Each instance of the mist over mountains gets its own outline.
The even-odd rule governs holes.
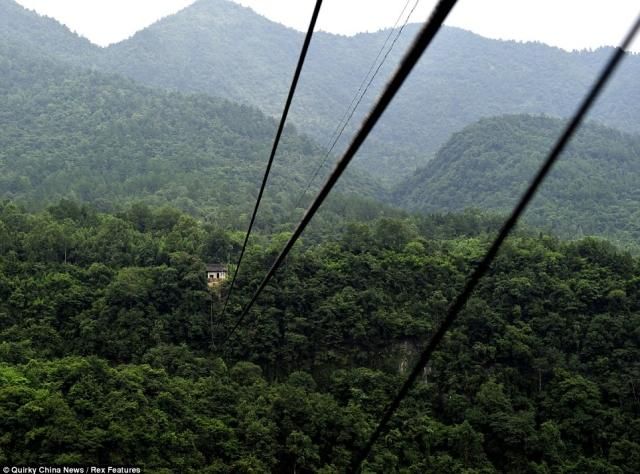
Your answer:
[[[480,118],[504,114],[525,113],[565,117],[573,111],[607,56],[609,48],[571,53],[541,44],[491,40],[457,28],[444,28],[378,126],[360,154],[359,165],[390,183],[395,183],[429,160],[450,135]],[[249,9],[226,0],[199,0],[189,7],[148,27],[126,40],[106,48],[91,47],[87,41],[68,32],[56,22],[25,11],[9,0],[2,0],[0,6],[6,26],[5,35],[12,38],[27,38],[26,44],[47,54],[87,67],[121,74],[148,85],[186,92],[199,92],[257,106],[270,116],[280,113],[304,34],[263,18]],[[326,144],[388,34],[388,30],[347,37],[323,33],[315,35],[291,114],[291,120],[322,145]],[[640,132],[640,109],[634,105],[640,102],[640,57],[632,54],[624,63],[590,117],[610,126],[631,132]],[[348,129],[351,133],[373,101],[417,30],[418,25],[409,25],[402,34]],[[345,145],[350,133],[346,133],[341,145]]]

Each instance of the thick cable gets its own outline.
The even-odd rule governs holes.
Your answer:
[[[255,221],[260,204],[268,179],[283,131],[304,63],[322,4],[322,0],[317,0],[300,54],[299,58],[280,121],[258,195],[253,211],[237,264],[236,265],[229,289],[227,293],[221,314],[220,319],[223,320],[237,277],[247,246]]]
[[[310,206],[285,246],[272,265],[248,303],[242,311],[235,324],[221,345],[226,345],[242,322],[263,290],[274,275],[298,239],[323,203],[336,183],[347,167],[413,69],[422,55],[438,32],[457,0],[440,0],[436,6],[429,19],[422,28],[377,102],[363,123],[344,154],[335,166],[322,188]]]
[[[397,33],[395,30],[403,16],[411,0],[407,0],[401,12],[386,38],[382,46],[359,87],[351,102],[340,120],[329,141],[325,147],[326,151],[320,163],[315,169],[310,178],[307,182],[304,189],[298,198],[293,208],[292,213],[298,208],[314,181],[320,171],[324,166],[343,134],[347,126],[353,117],[356,111],[388,57],[409,21],[418,5],[420,0],[416,0],[412,8]],[[389,48],[384,55],[380,64],[378,62],[395,31],[396,35]]]
[[[625,55],[625,51],[629,46],[640,27],[640,15],[624,40],[608,61],[597,80],[543,163],[541,167],[507,220],[484,257],[469,278],[463,290],[448,309],[447,314],[421,354],[417,362],[403,385],[395,397],[385,410],[379,423],[364,447],[355,457],[349,472],[355,473],[359,472],[361,465],[370,453],[376,441],[385,430],[391,418],[428,363],[432,354],[447,332],[467,302],[481,278],[485,275],[503,243],[515,226],[523,213],[575,132],[579,127],[587,113],[603,89],[618,65]]]

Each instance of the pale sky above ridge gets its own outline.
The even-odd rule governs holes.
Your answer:
[[[566,49],[592,49],[600,46],[617,44],[640,12],[640,3],[636,0],[460,0],[446,24],[466,29],[490,38],[541,42]],[[103,46],[125,39],[146,26],[191,4],[195,0],[17,0],[21,5],[54,18],[93,42]],[[318,24],[319,29],[333,33],[351,35],[359,32],[374,31],[393,25],[407,0],[325,0]],[[315,0],[233,0],[237,3],[250,7],[260,14],[272,20],[300,30],[306,29]],[[420,0],[411,22],[423,22],[427,17],[436,0]],[[640,40],[636,40],[632,50],[640,53]],[[410,9],[416,0],[409,0]]]

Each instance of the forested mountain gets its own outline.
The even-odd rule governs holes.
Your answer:
[[[411,210],[426,212],[459,210],[470,207],[507,212],[514,205],[562,130],[563,121],[542,116],[515,115],[484,119],[455,134],[439,151],[434,159],[399,186],[395,196],[396,202]],[[576,135],[527,212],[526,219],[531,224],[550,229],[557,234],[571,238],[583,235],[603,235],[627,243],[640,241],[640,137],[593,124],[586,124]]]
[[[227,320],[220,320],[218,294],[207,289],[203,264],[230,248],[237,253],[239,239],[215,226],[202,224],[176,211],[135,206],[118,215],[100,214],[85,206],[64,202],[32,215],[7,202],[0,205],[0,462],[5,465],[44,464],[125,464],[156,473],[291,472],[345,473],[352,451],[360,447],[412,361],[416,350],[430,334],[496,227],[495,222],[474,214],[344,223],[322,244],[300,246],[267,290],[223,357],[209,345],[221,341],[279,246],[260,236],[252,243]],[[390,431],[376,446],[364,472],[571,473],[635,474],[640,458],[639,389],[640,262],[606,244],[592,240],[564,244],[552,238],[520,235],[511,240],[393,422]]]
[[[30,55],[24,48],[6,43],[0,49],[0,196],[22,201],[33,208],[40,208],[55,199],[70,198],[94,204],[104,209],[112,209],[125,202],[137,200],[158,204],[171,203],[196,215],[205,215],[244,227],[266,164],[276,127],[276,122],[255,109],[202,95],[185,95],[148,89],[120,77],[70,68],[62,63]],[[290,127],[286,131],[267,191],[262,216],[263,222],[281,221],[289,217],[306,181],[322,157],[323,150]],[[356,189],[360,197],[379,195],[380,189],[371,178],[353,171],[342,184],[342,192]]]
[[[100,50],[87,40],[70,31],[67,27],[50,18],[43,17],[33,11],[27,10],[13,0],[0,0],[0,43],[9,42],[19,44],[24,48],[50,56],[71,61],[84,61]]]
[[[570,53],[543,45],[489,40],[459,29],[445,27],[423,59],[363,149],[361,165],[386,178],[409,173],[439,148],[455,132],[479,118],[508,113],[543,113],[565,117],[572,112],[609,52],[605,49],[594,52]],[[119,72],[144,83],[184,90],[197,90],[254,104],[270,114],[279,114],[302,40],[302,34],[269,21],[247,9],[226,0],[200,0],[190,7],[149,27],[128,40],[107,48],[100,67]],[[352,38],[322,33],[314,37],[292,114],[292,120],[322,143],[326,142],[387,36],[388,30],[372,34],[359,34]],[[634,56],[623,66],[592,117],[623,130],[640,131],[640,110],[632,104],[640,103],[640,57]],[[417,30],[416,24],[405,30],[361,107],[362,113],[367,110]],[[357,114],[353,123],[359,125],[361,114]]]
[[[81,68],[71,69],[54,56],[80,60],[124,73],[145,82],[186,90],[200,90],[263,105],[274,113],[286,91],[286,79],[278,64],[294,65],[300,35],[225,0],[200,1],[183,11],[102,52],[68,32],[57,23],[21,9],[10,0],[2,0],[3,18],[17,18],[0,44],[0,89],[7,98],[0,103],[0,194],[34,206],[64,197],[92,202],[104,209],[138,198],[154,204],[172,203],[194,214],[205,214],[242,227],[261,174],[276,124],[249,106],[240,106],[209,97],[151,90],[121,78]],[[559,131],[561,122],[548,118],[508,117],[484,120],[453,136],[433,161],[397,188],[395,203],[413,211],[454,210],[471,206],[506,211]],[[638,139],[592,125],[585,129],[529,212],[530,222],[570,237],[585,234],[609,236],[626,243],[640,239],[635,183],[638,176]],[[442,99],[460,86],[467,93],[473,81],[487,81],[454,114],[466,114],[467,119],[447,122],[449,130],[473,116],[499,112],[506,94],[479,64],[485,60],[502,68],[508,63],[511,75],[500,69],[501,80],[518,82],[523,101],[553,77],[549,72],[538,86],[529,82],[546,61],[554,60],[557,73],[586,78],[606,52],[571,54],[539,45],[489,41],[453,28],[444,32],[394,104],[397,121],[421,122],[410,113],[416,85]],[[351,38],[320,34],[315,41],[294,109],[310,120],[322,120],[324,108],[335,111],[332,94],[343,94],[337,100],[342,104],[349,98],[341,83],[357,84],[357,74],[348,74],[349,68],[365,67],[377,35],[361,35]],[[324,151],[289,128],[265,204],[265,222],[289,220],[301,188]],[[623,69],[602,99],[596,115],[633,129],[637,83],[630,85]],[[353,172],[341,188],[364,197],[384,196],[380,186],[363,174]],[[565,85],[556,83],[554,94],[538,96],[552,109],[563,104],[568,111],[579,90],[571,85],[572,95],[564,92]],[[396,138],[407,132],[402,141],[428,150],[423,134],[411,132],[411,126],[388,128],[393,120],[385,120],[380,126]],[[353,66],[339,62],[329,67],[333,50],[353,53]],[[536,52],[525,77],[517,55],[508,51]],[[329,71],[335,71],[333,87],[319,87]],[[477,100],[497,94],[483,112]],[[429,128],[445,124],[442,113],[439,120],[429,120]],[[438,108],[415,108],[414,112],[428,115]],[[461,82],[433,79],[441,76],[465,79]],[[455,44],[460,57],[445,55]],[[251,60],[251,50],[259,50],[261,60]],[[454,71],[464,59],[468,72]],[[636,57],[628,60],[626,72],[635,67]],[[424,68],[438,65],[435,73],[425,74]],[[170,67],[180,60],[182,74]],[[392,159],[403,160],[401,146]],[[161,53],[156,46],[159,41],[166,47]],[[196,47],[199,40],[210,47]],[[237,60],[246,57],[246,67]],[[289,48],[275,48],[281,42]]]
[[[452,134],[480,118],[511,113],[542,113],[563,117],[571,114],[610,50],[570,53],[540,44],[490,40],[459,29],[444,28],[363,149],[361,165],[390,181],[395,181],[429,159]],[[104,49],[88,50],[73,37],[77,64],[123,74],[145,84],[192,92],[200,92],[254,105],[270,115],[280,114],[303,37],[301,33],[272,22],[228,0],[199,0],[186,9],[160,21],[122,42]],[[292,120],[322,144],[327,142],[387,35],[387,31],[349,37],[320,33],[314,37],[292,112]],[[626,131],[640,132],[640,80],[640,57],[634,55],[625,62],[591,116],[595,119]],[[54,54],[56,41],[49,40],[61,27],[52,21],[17,13],[9,0],[2,0],[5,9],[0,14],[10,24],[30,23],[14,36],[21,37],[29,30],[29,42],[42,43],[48,54]],[[417,25],[410,25],[404,32],[360,109],[366,111],[417,30]],[[67,60],[72,55],[66,45],[60,52]],[[356,114],[353,124],[358,124],[360,115]]]

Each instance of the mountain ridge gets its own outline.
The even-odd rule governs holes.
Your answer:
[[[539,43],[523,43],[488,39],[464,30],[444,28],[363,147],[354,164],[364,168],[390,183],[395,183],[426,163],[451,134],[483,117],[515,113],[542,113],[562,118],[571,114],[606,58],[609,48],[571,53]],[[279,115],[302,40],[302,33],[266,19],[249,9],[225,0],[201,0],[177,13],[162,19],[126,40],[105,48],[79,54],[74,63],[82,66],[122,74],[146,85],[188,92],[201,92],[256,106],[269,115]],[[291,112],[291,121],[321,144],[326,143],[388,33],[383,31],[349,37],[320,32],[314,38]],[[640,132],[640,111],[631,104],[640,102],[640,84],[634,79],[640,75],[640,55],[629,55],[594,111],[592,118],[609,126],[632,132]],[[411,24],[405,30],[337,148],[343,147],[393,69],[419,25]]]
[[[19,43],[35,52],[41,52],[71,62],[76,62],[92,56],[99,47],[91,42],[86,38],[79,35],[54,18],[42,15],[33,10],[24,7],[13,0],[0,0],[0,41],[6,42]]]
[[[472,207],[506,213],[515,203],[562,131],[565,121],[543,116],[519,115],[506,115],[498,117],[482,119],[457,133],[440,149],[433,160],[396,188],[395,203],[411,211],[428,212],[453,212]],[[595,123],[587,123],[577,132],[527,211],[524,220],[535,226],[549,229],[566,239],[589,235],[608,237],[626,244],[640,242],[640,195],[636,184],[640,179],[640,135],[630,134]]]
[[[157,205],[170,204],[194,214],[212,216],[242,227],[265,165],[277,123],[255,108],[200,94],[185,94],[152,89],[114,74],[76,69],[54,59],[46,59],[11,44],[0,43],[0,93],[7,99],[0,102],[0,195],[39,208],[59,199],[71,199],[92,203],[102,209],[109,209],[138,200]],[[289,214],[311,171],[322,155],[322,149],[290,125],[286,127],[281,144],[278,162],[274,165],[263,207],[265,221],[271,225]],[[340,186],[342,192],[350,193],[356,188],[359,196],[372,198],[384,190],[362,171],[352,170]]]

